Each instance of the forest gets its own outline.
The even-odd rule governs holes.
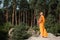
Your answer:
[[[30,37],[32,34],[31,33],[33,32],[27,33],[28,32],[28,31],[33,30],[37,33],[39,30],[37,23],[37,19],[39,18],[39,12],[43,11],[41,12],[43,12],[46,19],[45,26],[46,30],[47,28],[48,33],[52,33],[57,36],[60,36],[60,0],[0,0],[0,8],[1,6],[1,4],[3,4],[3,7],[1,8],[0,9],[0,39],[3,40],[24,40]],[[8,33],[11,28],[15,28],[13,32],[11,33],[13,34],[11,38],[10,37],[8,34]],[[2,2],[2,1],[3,1],[4,2]],[[26,36],[26,37],[25,38],[25,36]],[[26,31],[27,31],[27,32],[26,32]]]

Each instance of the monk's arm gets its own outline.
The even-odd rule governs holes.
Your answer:
[[[42,17],[40,17],[37,22],[39,23],[37,24],[40,24],[42,20]]]
[[[42,19],[45,24],[45,19],[43,15]]]

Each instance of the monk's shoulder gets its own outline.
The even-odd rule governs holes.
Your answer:
[[[41,17],[44,18],[43,14]]]

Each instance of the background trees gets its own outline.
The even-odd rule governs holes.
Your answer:
[[[59,0],[53,0],[53,1],[52,0],[46,0],[45,2],[44,0],[29,0],[28,2],[27,0],[7,0],[7,1],[4,0],[4,9],[3,10],[4,10],[4,13],[6,17],[5,19],[6,19],[6,21],[8,21],[11,22],[13,24],[15,23],[16,26],[18,23],[20,23],[21,21],[26,21],[27,18],[27,21],[28,21],[28,18],[25,17],[26,15],[29,15],[29,16],[31,15],[31,18],[30,19],[32,19],[30,20],[32,22],[31,20],[35,21],[32,24],[36,23],[36,20],[35,19],[37,18],[39,11],[43,11],[45,15],[46,18],[48,14],[51,14],[54,15],[54,17],[56,17],[56,19],[58,21],[59,17],[57,15],[59,15],[59,4],[60,3]],[[27,14],[28,12],[29,14]],[[5,9],[7,9],[5,10]],[[10,10],[9,10],[10,9]],[[25,12],[26,12],[26,13]],[[26,14],[26,15],[25,14]],[[19,16],[18,16],[19,15]],[[26,18],[26,19],[25,19]],[[19,21],[18,21],[19,20]]]
[[[60,23],[60,0],[4,0],[4,3],[3,3],[3,8],[0,9],[0,25],[1,27],[0,28],[1,30],[5,30],[6,28],[7,27],[8,30],[11,26],[7,27],[5,24],[6,22],[8,26],[8,23],[10,23],[15,26],[15,25],[20,25],[21,23],[25,23],[26,25],[28,25],[33,28],[36,29],[36,26],[37,26],[37,20],[39,16],[39,12],[42,11],[44,12],[44,15],[46,19],[46,24],[45,25],[46,26],[48,32],[55,33],[57,34],[57,33],[60,33],[60,28],[59,28],[60,24],[59,23]],[[0,3],[1,4],[1,2]],[[7,23],[7,22],[9,22]],[[5,26],[6,26],[6,27]],[[52,31],[53,30],[53,31]]]

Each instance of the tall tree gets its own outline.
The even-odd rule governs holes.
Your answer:
[[[57,17],[59,14],[58,20],[59,18],[59,24],[60,22],[60,0],[58,0],[57,11]]]
[[[27,0],[22,0],[20,1],[19,9],[20,9],[21,13],[20,15],[21,15],[21,18],[23,19],[23,22],[25,23],[25,18],[27,17],[25,15],[26,14],[28,9],[29,9],[29,5],[28,3]],[[22,14],[22,15],[21,14]]]
[[[58,1],[56,0],[50,0],[49,4],[49,8],[48,13],[54,15],[56,19],[57,19],[57,13],[58,15],[57,11],[57,7]],[[56,20],[56,21],[57,21],[57,20]]]
[[[8,22],[8,10],[9,0],[4,0],[4,5],[6,12],[6,22]]]
[[[32,22],[31,24],[32,25],[32,23],[34,24],[35,24],[35,16],[34,18],[36,11],[36,6],[37,0],[29,0],[30,10],[31,8],[31,14],[33,18],[31,18],[33,22]],[[35,12],[32,12],[33,11]]]
[[[13,8],[12,19],[12,23],[14,26],[14,14],[15,16],[15,21],[17,26],[17,21],[16,10],[16,0],[13,0]]]
[[[20,18],[21,20],[20,16],[21,16],[20,12],[21,14],[20,9],[20,0],[17,0],[17,4],[18,10],[18,24],[20,24]]]

